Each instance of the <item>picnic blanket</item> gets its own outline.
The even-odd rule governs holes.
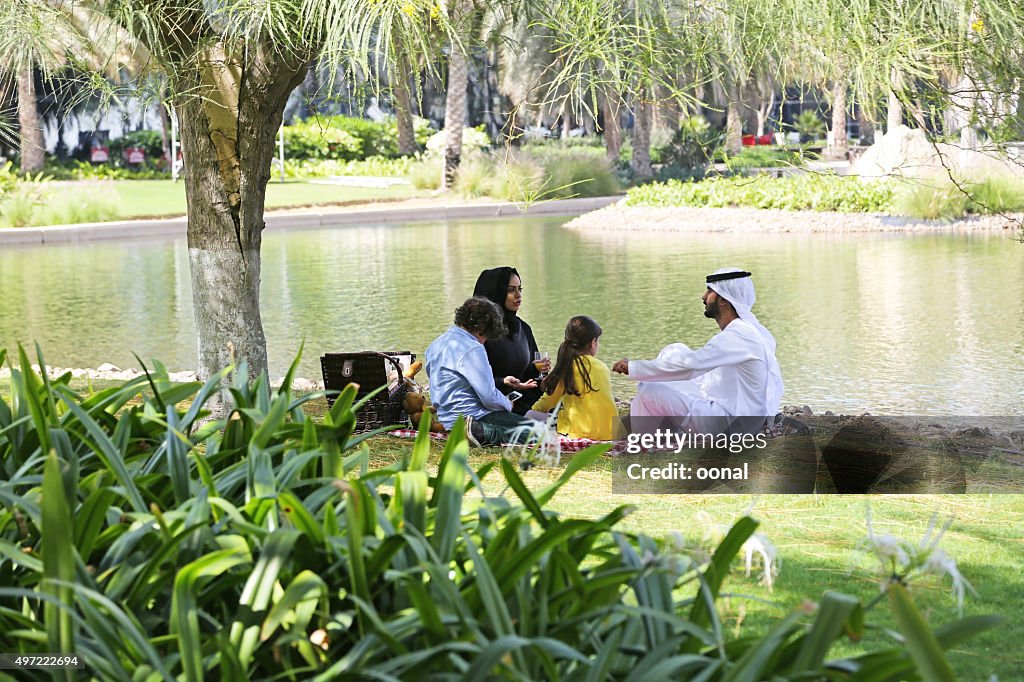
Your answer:
[[[559,436],[559,445],[561,453],[571,453],[580,451],[591,445],[612,442],[610,441],[600,441],[581,438],[572,438],[565,436]],[[403,438],[415,438],[417,435],[417,431],[413,429],[402,429],[389,432],[387,435]],[[446,441],[448,433],[443,433],[431,432],[430,436],[432,440]],[[512,444],[506,444],[501,447],[508,447]]]

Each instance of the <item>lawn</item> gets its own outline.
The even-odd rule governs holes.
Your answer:
[[[266,205],[268,209],[277,208],[312,206],[403,199],[421,195],[422,191],[414,189],[411,185],[401,185],[385,189],[337,186],[296,181],[279,182],[273,179],[268,185]],[[184,183],[180,181],[176,183],[169,180],[134,180],[130,181],[113,181],[111,185],[118,198],[118,215],[123,219],[150,217],[180,216],[185,214],[186,208]]]

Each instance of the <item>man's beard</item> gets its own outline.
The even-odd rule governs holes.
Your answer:
[[[704,315],[706,318],[713,319],[717,319],[719,314],[719,309],[720,303],[717,299],[712,303],[705,303]]]

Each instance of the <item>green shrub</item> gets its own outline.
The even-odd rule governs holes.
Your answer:
[[[109,144],[111,158],[121,159],[125,149],[133,147],[141,147],[146,155],[147,160],[156,160],[164,155],[162,134],[158,131],[152,130],[140,130],[127,133],[120,138],[112,139]]]
[[[703,116],[690,116],[683,120],[670,143],[659,151],[658,155],[663,167],[663,174],[672,174],[677,177],[703,178],[722,142],[722,134],[712,128]]]
[[[545,188],[549,198],[592,197],[613,195],[620,191],[618,180],[602,149],[600,154],[588,153],[577,153],[563,156],[543,165],[546,178]]]
[[[1024,178],[995,177],[970,183],[967,188],[970,199],[967,210],[973,213],[1000,213],[1024,210]]]
[[[968,202],[966,196],[949,181],[937,181],[903,182],[894,194],[893,205],[895,213],[925,219],[935,219],[946,220],[960,218],[965,214]]]
[[[495,164],[489,159],[485,157],[471,157],[460,164],[456,174],[455,190],[461,195],[468,198],[474,198],[495,195],[501,182]]]
[[[733,172],[751,169],[777,167],[802,167],[806,165],[806,159],[803,151],[778,147],[766,146],[743,147],[742,152],[730,156],[722,148],[720,158],[727,166]]]
[[[347,116],[314,117],[284,128],[286,159],[325,159],[349,161],[366,159],[372,157],[399,157],[397,125],[394,118],[379,122]],[[417,142],[422,148],[433,131],[428,121],[424,119],[414,118],[414,130]]]
[[[2,200],[3,196],[8,193],[13,191],[19,183],[19,177],[13,166],[12,162],[8,161],[0,165],[0,200]]]
[[[482,153],[491,147],[491,141],[482,125],[475,128],[463,128],[462,147],[462,158],[465,159],[474,155]],[[425,155],[443,158],[447,141],[447,130],[440,130],[430,136],[425,143]]]
[[[792,127],[800,134],[801,142],[809,142],[821,139],[826,134],[826,127],[816,111],[807,109],[801,112]]]
[[[474,157],[461,163],[456,188],[463,196],[476,197],[487,195],[505,200],[530,203],[534,201],[582,197],[604,196],[617,193],[619,189],[618,179],[601,148],[583,146],[567,147],[531,144],[518,149],[503,150],[486,157]]]
[[[958,219],[969,213],[982,214],[1012,212],[1024,209],[1024,180],[1020,179],[1001,177],[961,180],[958,185],[946,176],[903,182],[896,191],[894,202],[895,211],[900,214],[925,219]]]
[[[6,193],[0,201],[0,217],[7,226],[14,227],[23,227],[37,225],[36,218],[39,211],[47,202],[49,195],[43,184],[30,182],[21,182],[13,190]]]
[[[111,163],[95,164],[86,161],[74,160],[59,161],[48,159],[46,167],[46,173],[56,180],[84,181],[103,180],[139,180],[162,179],[167,178],[170,174],[166,164],[162,159],[149,158],[139,167],[125,165],[124,160],[117,158],[112,158]]]
[[[296,179],[338,176],[402,177],[410,174],[414,161],[411,157],[390,158],[378,156],[374,156],[361,160],[346,161],[326,159],[285,159],[285,177]]]
[[[62,193],[56,196],[51,196],[37,212],[33,219],[36,225],[57,225],[102,222],[114,220],[120,215],[118,201],[112,192],[104,191],[99,187],[86,188],[80,187]]]
[[[412,164],[409,173],[410,180],[415,188],[433,190],[440,188],[442,179],[442,163],[439,159],[433,158],[421,158]]]
[[[333,124],[333,120],[310,119],[302,123],[285,127],[284,133],[285,159],[316,159],[351,160],[364,157],[362,141],[347,130]]]
[[[510,154],[499,157],[495,162],[494,187],[492,196],[510,201],[528,203],[549,198],[549,193],[552,188],[545,168],[539,160],[528,154]]]
[[[26,182],[19,185],[15,191],[0,199],[0,221],[12,227],[41,226],[111,221],[119,215],[117,200],[110,193],[91,188],[80,187],[57,192],[46,185]]]
[[[96,679],[397,679],[745,679],[749,680],[868,679],[881,668],[890,679],[913,679],[949,668],[943,650],[996,623],[991,617],[972,617],[932,631],[900,580],[884,587],[900,633],[881,629],[863,653],[837,660],[827,658],[835,641],[862,638],[873,603],[830,592],[780,618],[764,635],[727,641],[717,603],[735,557],[759,524],[743,517],[730,529],[708,560],[686,557],[648,537],[618,530],[629,509],[623,505],[594,520],[565,518],[547,508],[562,486],[603,454],[608,446],[594,446],[575,455],[563,473],[540,490],[532,490],[506,458],[471,471],[463,423],[455,424],[434,475],[429,474],[429,415],[407,456],[385,468],[373,469],[365,435],[356,436],[355,386],[343,391],[319,424],[307,417],[305,405],[322,394],[294,397],[288,389],[297,361],[279,391],[271,391],[264,374],[249,384],[244,364],[229,385],[234,406],[228,419],[201,423],[226,371],[203,384],[172,384],[165,369],[94,394],[81,395],[69,387],[70,374],[51,380],[36,373],[22,350],[11,374],[11,400],[0,399],[0,648],[9,653],[77,652]],[[503,477],[491,486],[487,478],[496,468]]]
[[[893,189],[886,182],[864,182],[854,178],[846,178],[830,174],[806,173],[782,178],[771,178],[766,176],[713,178],[697,182],[682,182],[675,180],[632,188],[627,193],[627,205],[661,207],[689,206],[702,207],[740,207],[849,212],[886,212],[890,210]]]

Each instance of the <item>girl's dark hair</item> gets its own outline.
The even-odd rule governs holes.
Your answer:
[[[574,316],[569,322],[565,331],[565,338],[559,348],[555,364],[551,371],[543,381],[542,386],[545,392],[550,395],[554,393],[560,383],[564,384],[564,393],[578,396],[582,395],[582,390],[595,391],[591,382],[588,364],[583,358],[583,353],[593,340],[601,336],[602,330],[596,321],[586,316]],[[581,387],[576,385],[574,367],[578,367],[584,385]]]

